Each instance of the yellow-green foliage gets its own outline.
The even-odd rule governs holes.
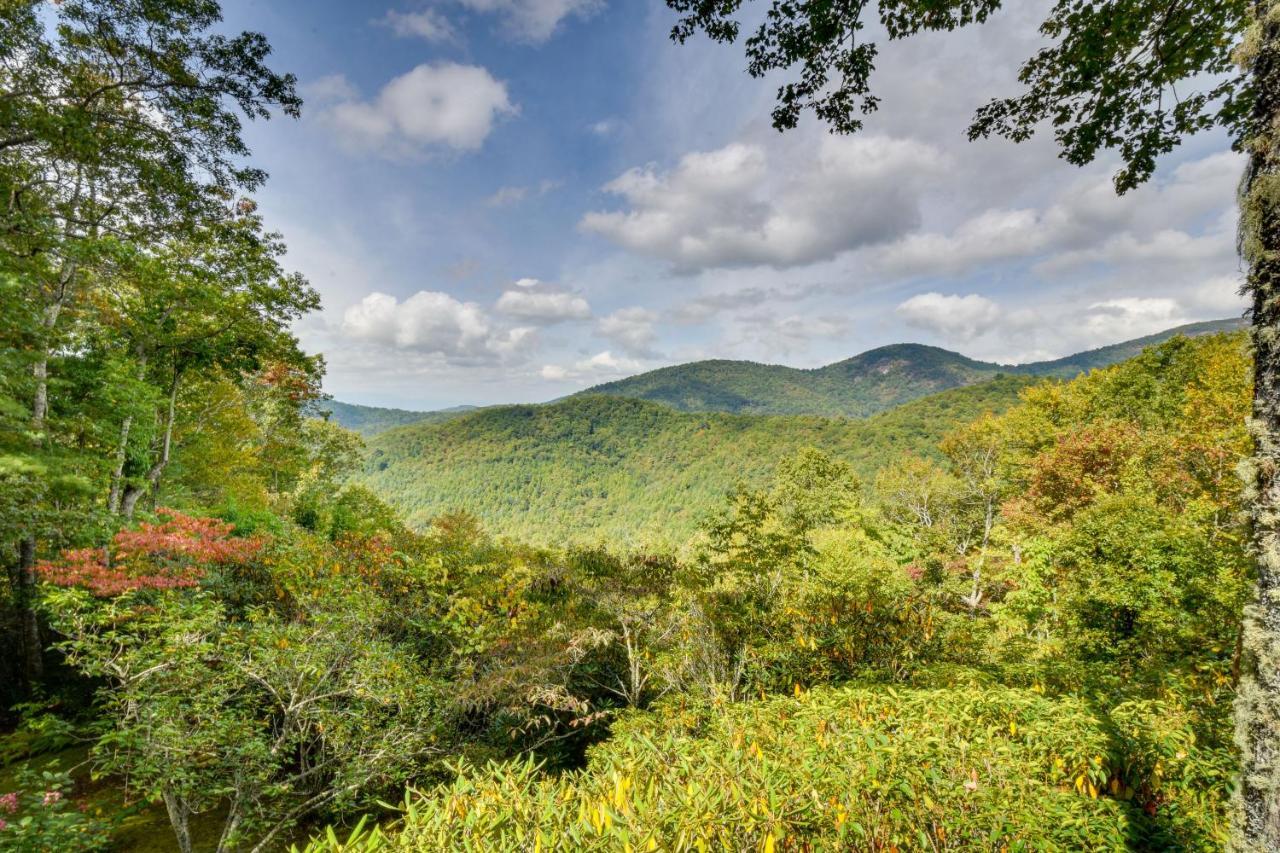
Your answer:
[[[1084,699],[1044,697],[1034,690],[968,686],[942,690],[871,688],[822,689],[767,701],[698,708],[668,707],[658,714],[635,715],[618,725],[613,739],[594,748],[585,771],[551,778],[524,763],[465,769],[454,783],[428,794],[410,794],[402,822],[388,830],[360,831],[344,843],[335,835],[312,843],[311,853],[333,850],[498,851],[557,850],[957,850],[1125,849],[1168,832],[1131,804],[1134,787],[1151,784],[1157,764],[1171,815],[1178,814],[1177,838],[1183,849],[1209,849],[1221,842],[1213,828],[1218,803],[1180,803],[1182,780],[1193,777],[1192,762],[1205,760],[1186,739],[1165,751],[1173,735],[1149,734],[1145,752],[1129,755],[1116,733]],[[1152,725],[1145,706],[1124,718],[1140,730]]]
[[[509,406],[484,409],[444,422],[413,424],[372,437],[366,470],[356,479],[392,504],[412,527],[423,528],[440,515],[457,508],[477,514],[489,529],[518,541],[540,544],[608,542],[613,547],[642,545],[681,546],[708,514],[720,508],[725,494],[739,481],[756,487],[767,481],[777,463],[809,445],[850,464],[864,478],[903,451],[929,455],[946,432],[986,412],[1002,412],[1018,402],[1018,393],[1033,382],[1026,377],[1005,377],[927,397],[865,420],[800,416],[759,416],[681,413],[656,403],[602,396],[577,397],[544,406]]]

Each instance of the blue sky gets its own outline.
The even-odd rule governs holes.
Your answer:
[[[1060,162],[1049,136],[1022,145],[964,140],[971,111],[992,96],[1015,92],[1016,65],[1037,45],[1038,3],[1019,4],[984,28],[887,46],[875,79],[885,104],[858,137],[832,137],[812,121],[785,135],[767,126],[775,81],[754,81],[744,73],[740,49],[697,42],[678,48],[665,37],[674,19],[663,3],[644,0],[412,0],[364,3],[227,0],[227,25],[263,31],[275,47],[275,67],[297,73],[306,103],[303,118],[252,124],[247,138],[272,179],[258,196],[267,219],[290,245],[289,264],[308,276],[324,297],[324,310],[297,326],[304,344],[329,360],[328,390],[341,400],[414,408],[545,400],[629,373],[698,358],[728,357],[815,367],[885,343],[914,339],[1000,362],[1052,357],[1189,322],[1240,313],[1232,199],[1241,164],[1218,135],[1199,136],[1166,159],[1152,185],[1118,199],[1109,187],[1114,161],[1079,169]]]

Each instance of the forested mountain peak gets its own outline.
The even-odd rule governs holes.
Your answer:
[[[1246,321],[1236,318],[1183,325],[1155,334],[1053,360],[1015,365],[981,361],[935,345],[900,343],[882,346],[825,366],[808,369],[743,360],[710,359],[669,366],[589,388],[565,399],[602,396],[647,400],[687,412],[720,412],[746,414],[789,414],[834,417],[866,417],[924,396],[984,381],[1005,374],[1070,378],[1089,370],[1118,363],[1176,335],[1193,336],[1243,329]],[[477,410],[475,406],[458,406],[432,412],[365,406],[330,400],[315,405],[316,410],[329,412],[331,420],[368,438],[394,427],[423,422],[435,423],[450,420]]]
[[[1003,373],[1067,378],[1132,357],[1144,348],[1178,335],[1194,336],[1243,328],[1244,320],[1229,319],[1184,325],[1149,336],[1048,361],[1016,365],[980,361],[940,347],[916,343],[889,344],[819,368],[807,369],[729,360],[710,360],[672,366],[588,388],[581,394],[602,394],[653,400],[683,411],[718,411],[751,414],[806,414],[828,416],[864,417],[929,394],[984,381]]]
[[[940,366],[959,365],[976,368],[989,368],[990,363],[975,360],[954,351],[931,345],[916,343],[899,343],[878,347],[847,359],[817,369],[813,372],[837,372],[848,375],[867,373],[883,374],[901,369],[917,370]]]

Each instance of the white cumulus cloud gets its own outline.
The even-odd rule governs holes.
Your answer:
[[[644,365],[641,361],[616,355],[606,350],[590,357],[565,365],[548,364],[543,366],[540,371],[541,378],[553,381],[586,380],[597,382],[607,379],[638,372],[644,369]]]
[[[898,276],[956,274],[983,264],[1008,258],[1033,254],[1043,249],[1050,238],[1050,232],[1037,211],[1029,209],[989,210],[963,223],[950,234],[930,233],[912,234],[885,248],[877,259],[879,268]]]
[[[535,43],[544,42],[552,36],[563,21],[570,17],[587,18],[604,6],[603,0],[454,0],[458,5],[470,11],[499,16],[503,22],[502,26],[507,35],[514,40]]]
[[[532,340],[533,331],[530,327],[496,328],[482,307],[476,303],[459,301],[447,293],[432,291],[420,291],[403,300],[381,292],[371,293],[345,311],[340,329],[349,340],[383,347],[438,355],[457,363],[483,363],[514,352]]]
[[[446,62],[420,65],[387,83],[375,98],[367,101],[347,96],[328,107],[321,115],[346,143],[353,146],[379,148],[392,153],[408,153],[435,146],[445,146],[458,150],[474,150],[482,144],[500,118],[517,112],[505,85],[482,67]]]
[[[623,210],[589,212],[580,223],[583,230],[600,234],[625,248],[666,260],[682,271],[751,266],[792,267],[829,259],[845,251],[894,239],[919,225],[919,195],[924,180],[939,170],[945,159],[936,148],[918,141],[871,136],[846,138],[830,136],[821,140],[812,154],[802,145],[787,153],[770,152],[757,144],[733,143],[715,151],[687,153],[673,170],[661,172],[652,167],[633,168],[606,185],[605,190],[626,202]]]
[[[447,42],[456,39],[456,32],[447,18],[437,10],[428,8],[423,10],[404,12],[390,9],[379,22],[388,27],[398,36],[420,38],[430,42]]]
[[[1206,229],[1199,219],[1222,208],[1222,199],[1229,199],[1240,170],[1239,156],[1227,151],[1183,164],[1165,180],[1147,185],[1123,197],[1117,197],[1110,179],[1103,174],[1079,179],[1063,188],[1052,201],[1040,207],[989,208],[971,216],[949,230],[909,234],[875,252],[873,268],[891,277],[954,276],[1003,262],[1034,258],[1037,274],[1059,275],[1092,265],[1130,265],[1171,264],[1186,269],[1188,264],[1212,265],[1230,261],[1234,254],[1234,220],[1213,222]]]
[[[908,325],[933,331],[952,339],[968,341],[990,332],[1000,323],[1003,312],[997,303],[978,294],[958,295],[946,295],[936,292],[929,292],[911,297],[897,306],[897,312]]]
[[[587,319],[592,315],[589,303],[582,297],[571,293],[558,291],[538,291],[525,284],[519,290],[509,290],[503,293],[497,302],[496,310],[505,315],[541,324],[549,324],[562,321]]]
[[[655,324],[659,316],[653,311],[636,306],[618,310],[600,319],[596,326],[598,334],[612,341],[630,353],[647,356],[653,356],[652,346],[656,337]]]
[[[1096,302],[1089,305],[1081,320],[1082,328],[1088,337],[1095,341],[1109,343],[1156,333],[1191,321],[1177,300],[1163,297],[1125,297]]]

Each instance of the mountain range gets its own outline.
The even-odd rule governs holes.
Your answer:
[[[319,415],[326,415],[335,422],[366,437],[397,427],[415,423],[432,423],[445,421],[476,410],[475,406],[458,406],[447,409],[427,412],[357,405],[334,400],[324,400],[315,404],[314,411]]]
[[[1246,328],[1246,321],[1238,318],[1188,324],[1143,337],[1053,360],[1017,365],[980,361],[939,347],[908,343],[880,347],[823,367],[808,369],[733,360],[706,360],[667,367],[591,387],[572,396],[606,395],[659,402],[683,412],[722,412],[744,414],[801,414],[834,417],[865,417],[923,396],[984,381],[1003,374],[1064,378],[1131,358],[1145,348],[1177,335],[1196,336]],[[333,420],[368,437],[388,429],[420,422],[439,423],[476,410],[474,406],[460,406],[445,410],[419,411],[364,406],[327,400],[316,408],[329,411]]]
[[[975,360],[949,350],[920,344],[898,344],[880,347],[824,367],[804,369],[742,361],[708,360],[668,367],[589,388],[582,394],[604,394],[660,402],[682,411],[718,411],[749,414],[808,414],[828,416],[865,417],[922,396],[982,381],[1004,374],[1065,378],[1130,358],[1145,348],[1179,334],[1193,336],[1244,328],[1243,319],[1202,322],[1178,327],[1157,334],[1053,360],[1017,365],[1006,365]]]
[[[425,413],[327,403],[333,418],[365,434],[369,450],[364,469],[353,478],[392,504],[412,526],[420,528],[442,513],[464,509],[476,514],[492,533],[535,544],[600,543],[629,547],[682,545],[736,484],[761,485],[780,460],[810,445],[849,463],[865,482],[884,465],[905,454],[933,456],[943,435],[987,412],[1000,413],[1015,405],[1026,387],[1121,361],[1176,334],[1200,335],[1242,328],[1238,320],[1202,323],[1049,362],[1012,366],[981,362],[939,348],[908,344],[883,347],[814,371],[730,361],[701,362],[653,371],[546,404],[496,406]]]

